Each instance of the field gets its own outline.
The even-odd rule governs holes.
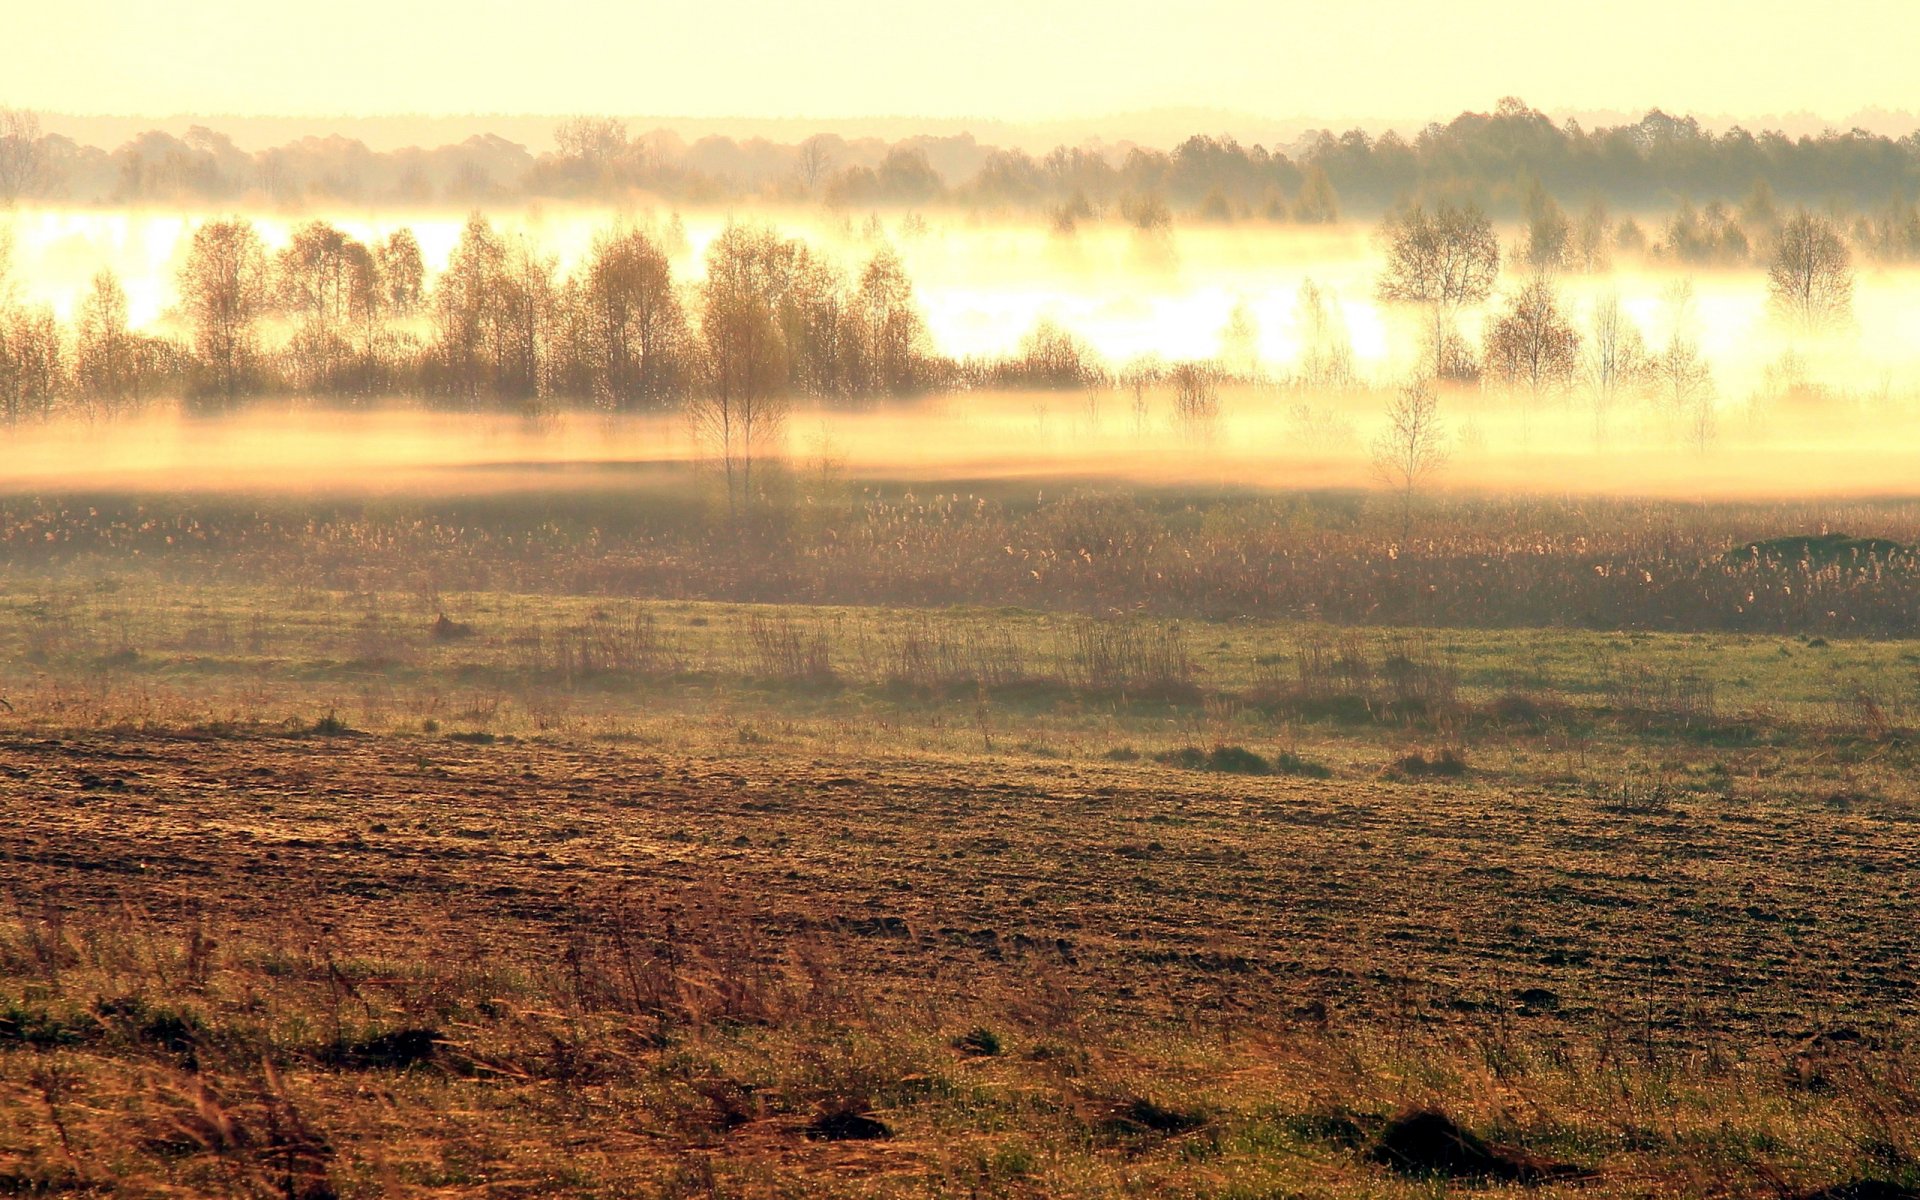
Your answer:
[[[1906,504],[1585,506],[1595,539],[1541,537],[1576,520],[1570,503],[1439,501],[1419,514],[1432,535],[1403,557],[1390,515],[1355,499],[1059,488],[1049,501],[983,493],[976,507],[873,486],[731,533],[670,487],[628,512],[606,491],[470,500],[81,495],[7,501],[0,719],[0,1194],[473,1195],[1428,1196],[1464,1187],[1582,1195],[1899,1196],[1920,1183],[1920,1088],[1914,1084],[1916,723],[1920,641],[1909,640],[1911,559],[1724,554],[1825,518],[1911,543]],[[1344,593],[1414,597],[1388,616],[1327,605]],[[1280,512],[1296,555],[1283,572],[1263,566]],[[1068,546],[1087,528],[1132,532],[1077,560]],[[1647,568],[1630,595],[1608,579]]]

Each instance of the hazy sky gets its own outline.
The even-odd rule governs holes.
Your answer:
[[[622,4],[614,0],[335,0],[320,4],[219,0],[4,0],[0,24],[0,103],[79,113],[222,113],[331,114],[597,111],[688,116],[971,116],[1026,120],[1089,116],[1172,106],[1219,107],[1270,116],[1441,116],[1516,93],[1542,109],[1649,108],[1746,115],[1807,111],[1838,119],[1864,107],[1920,104],[1912,66],[1920,38],[1920,4],[1912,0],[1607,0],[1575,6],[1546,0],[1152,0],[904,0],[692,0]]]

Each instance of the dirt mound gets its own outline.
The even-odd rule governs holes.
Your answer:
[[[1524,1154],[1492,1146],[1437,1109],[1413,1109],[1394,1118],[1379,1132],[1370,1157],[1404,1175],[1494,1179],[1529,1182],[1577,1177],[1585,1172],[1569,1164],[1542,1161]]]
[[[438,615],[429,629],[433,640],[444,642],[465,639],[474,636],[475,631],[472,624],[451,619],[443,612]]]
[[[1444,748],[1429,756],[1419,752],[1411,753],[1393,762],[1388,770],[1388,775],[1403,777],[1434,777],[1457,778],[1467,774],[1468,766],[1463,756],[1451,748]]]
[[[890,1139],[894,1132],[885,1124],[872,1116],[849,1109],[840,1109],[823,1114],[807,1126],[805,1132],[808,1137],[818,1140],[833,1141]]]

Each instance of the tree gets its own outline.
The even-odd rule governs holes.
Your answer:
[[[1590,203],[1575,229],[1570,252],[1570,261],[1575,268],[1586,273],[1604,273],[1612,268],[1612,230],[1610,216],[1604,201],[1596,196]]]
[[[1118,383],[1131,394],[1130,408],[1136,437],[1146,435],[1150,414],[1149,394],[1166,376],[1166,368],[1156,355],[1142,355],[1128,362],[1119,373]]]
[[[606,233],[596,238],[577,296],[589,392],[598,403],[612,410],[661,406],[679,391],[688,337],[686,317],[675,289],[668,257],[652,238],[637,229]]]
[[[625,124],[616,118],[579,116],[561,122],[555,129],[556,147],[563,162],[562,171],[577,185],[591,189],[603,187],[614,180],[629,153],[630,145]]]
[[[499,315],[495,301],[503,286],[507,267],[507,247],[483,215],[472,213],[433,290],[432,309],[435,331],[432,367],[440,373],[442,385],[450,394],[471,403],[492,386],[497,358]]]
[[[44,184],[47,167],[46,144],[42,141],[39,114],[26,110],[0,107],[0,206],[10,206],[22,198],[32,195]]]
[[[403,227],[393,231],[376,251],[377,274],[383,290],[382,303],[386,311],[399,318],[412,317],[418,310],[424,297],[424,266],[418,241],[411,230]]]
[[[1439,420],[1438,393],[1429,381],[1417,380],[1402,388],[1388,406],[1388,426],[1374,441],[1370,450],[1373,470],[1382,483],[1396,493],[1400,511],[1403,546],[1410,538],[1413,506],[1418,490],[1444,467],[1447,460],[1446,434]]]
[[[0,308],[0,414],[9,425],[28,415],[48,416],[65,382],[64,349],[59,327],[50,307],[14,305]]]
[[[1319,392],[1336,392],[1351,389],[1357,381],[1352,344],[1338,301],[1308,278],[1300,287],[1295,308],[1295,323],[1300,335],[1302,347],[1297,384],[1306,389]]]
[[[854,304],[868,391],[889,395],[903,395],[919,386],[929,343],[925,323],[915,301],[912,284],[897,253],[884,248],[876,253],[862,272]]]
[[[1485,301],[1499,276],[1499,245],[1489,220],[1477,208],[1442,205],[1431,214],[1419,205],[1387,220],[1382,231],[1387,244],[1387,265],[1377,283],[1378,296],[1385,302],[1428,306],[1431,319],[1430,367],[1437,378],[1471,377],[1472,366],[1452,329],[1454,315],[1463,307]]]
[[[1623,312],[1617,293],[1609,291],[1595,302],[1589,321],[1585,352],[1582,356],[1581,371],[1594,410],[1596,435],[1604,428],[1606,418],[1621,398],[1642,382],[1648,368],[1645,346],[1640,331]]]
[[[1671,286],[1666,293],[1668,336],[1665,345],[1650,361],[1645,375],[1655,400],[1694,437],[1703,450],[1712,433],[1715,387],[1712,372],[1699,349],[1691,283],[1683,282]]]
[[[556,128],[555,141],[561,155],[580,160],[595,171],[605,170],[627,149],[628,137],[624,122],[612,117],[579,116],[562,121]]]
[[[236,218],[204,223],[196,229],[179,276],[181,302],[193,331],[193,346],[216,394],[231,404],[251,381],[258,357],[258,322],[268,305],[270,276],[265,249],[252,223]]]
[[[1294,221],[1305,224],[1333,224],[1339,220],[1339,203],[1337,194],[1324,168],[1316,163],[1308,167],[1299,192],[1291,208],[1291,215]]]
[[[138,381],[138,350],[129,325],[127,296],[111,270],[97,272],[75,315],[76,343],[74,370],[76,389],[82,397],[110,414],[134,396]]]
[[[329,223],[315,220],[298,227],[275,259],[275,295],[279,308],[293,318],[297,326],[287,353],[296,385],[313,392],[337,391],[351,350],[347,334],[375,317],[378,291],[373,257],[366,247]]]
[[[1219,391],[1220,371],[1210,363],[1183,362],[1176,365],[1166,375],[1173,388],[1172,414],[1176,427],[1183,436],[1195,441],[1210,442],[1215,435],[1221,411]]]
[[[1574,232],[1572,224],[1557,202],[1536,179],[1532,184],[1526,200],[1527,230],[1525,256],[1527,263],[1537,272],[1551,272],[1563,269],[1571,261]]]
[[[797,153],[797,173],[808,194],[814,193],[831,172],[835,161],[835,147],[842,143],[838,135],[820,134],[808,138],[799,145]]]
[[[1536,402],[1544,395],[1562,390],[1572,383],[1579,361],[1580,335],[1562,313],[1557,293],[1548,279],[1536,276],[1512,297],[1508,308],[1487,331],[1485,358],[1489,370],[1509,388],[1525,390],[1528,400]]]
[[[754,499],[754,468],[784,426],[787,409],[787,345],[774,301],[782,289],[787,245],[770,231],[730,223],[709,247],[706,257],[707,276],[700,289],[699,341],[702,352],[702,379],[689,404],[689,419],[723,474],[730,515],[736,518]]]
[[[432,368],[440,374],[442,387],[471,404],[482,395],[532,402],[547,394],[549,337],[556,309],[552,259],[539,253],[523,238],[505,239],[477,212],[471,216],[435,287],[432,304],[437,336]]]
[[[1771,304],[1778,315],[1800,330],[1815,331],[1844,324],[1851,318],[1854,280],[1850,251],[1841,235],[1831,223],[1802,209],[1782,226],[1769,266],[1768,281]]]
[[[1230,313],[1228,321],[1220,336],[1217,360],[1224,370],[1242,378],[1254,378],[1260,371],[1259,336],[1258,325],[1245,299],[1237,300]]]

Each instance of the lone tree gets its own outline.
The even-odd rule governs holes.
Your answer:
[[[1409,540],[1413,506],[1418,490],[1447,463],[1445,432],[1440,423],[1437,392],[1429,381],[1419,379],[1403,388],[1388,407],[1388,427],[1371,444],[1372,469],[1383,484],[1397,493],[1402,526],[1401,543]]]
[[[1801,209],[1781,229],[1769,267],[1769,296],[1775,311],[1798,329],[1810,331],[1842,325],[1851,318],[1854,279],[1850,252],[1843,238],[1830,222]]]
[[[1512,297],[1508,309],[1489,329],[1486,340],[1487,368],[1510,389],[1523,390],[1531,402],[1570,386],[1579,365],[1580,335],[1563,314],[1557,293],[1548,279],[1537,276]]]
[[[1485,301],[1498,278],[1500,255],[1498,240],[1487,217],[1473,206],[1459,208],[1443,204],[1430,214],[1420,205],[1387,220],[1382,232],[1387,244],[1387,265],[1377,283],[1377,296],[1387,303],[1427,305],[1431,315],[1432,373],[1436,378],[1463,378],[1474,374],[1468,352],[1453,331],[1453,316],[1462,308]]]

